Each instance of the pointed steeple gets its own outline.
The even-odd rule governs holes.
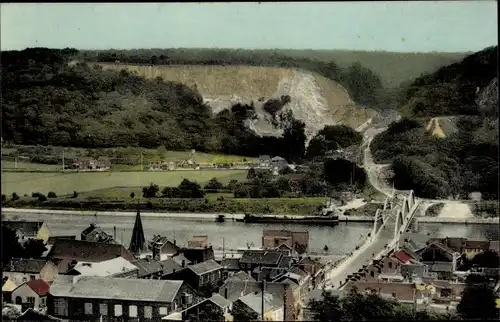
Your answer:
[[[139,208],[137,211],[135,222],[129,247],[129,250],[133,253],[138,255],[142,252],[147,251],[147,246],[141,220]]]

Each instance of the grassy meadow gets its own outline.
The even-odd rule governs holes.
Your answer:
[[[2,193],[8,195],[14,192],[21,196],[25,194],[31,195],[34,191],[46,194],[50,191],[54,192],[58,195],[70,194],[74,191],[81,192],[85,192],[116,187],[142,187],[147,185],[152,182],[158,184],[161,188],[165,186],[176,186],[185,178],[193,181],[197,181],[200,185],[203,185],[215,176],[221,183],[228,183],[230,180],[235,179],[240,181],[246,179],[246,171],[238,170],[221,170],[187,171],[153,172],[98,172],[76,173],[45,173],[23,172],[2,172]]]

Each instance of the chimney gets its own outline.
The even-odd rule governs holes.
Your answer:
[[[175,246],[176,244],[176,240],[174,238],[173,243]]]
[[[226,287],[224,290],[224,296],[227,300],[228,296],[228,290]]]
[[[181,265],[184,269],[185,266],[185,260],[182,260]]]

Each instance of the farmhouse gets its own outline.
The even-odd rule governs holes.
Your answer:
[[[105,156],[100,156],[97,160],[91,157],[79,157],[72,165],[72,169],[78,170],[81,171],[102,171],[109,170],[111,166],[111,162],[109,158]]]

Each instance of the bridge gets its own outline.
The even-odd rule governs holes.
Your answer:
[[[404,233],[408,228],[414,217],[419,204],[418,198],[416,199],[413,191],[394,191],[385,200],[382,209],[377,210],[372,230],[369,236],[363,245],[357,249],[347,258],[329,272],[327,273],[325,287],[328,288],[341,289],[349,279],[350,275],[362,269],[364,265],[369,265],[374,258],[378,258],[399,247],[404,237]]]

